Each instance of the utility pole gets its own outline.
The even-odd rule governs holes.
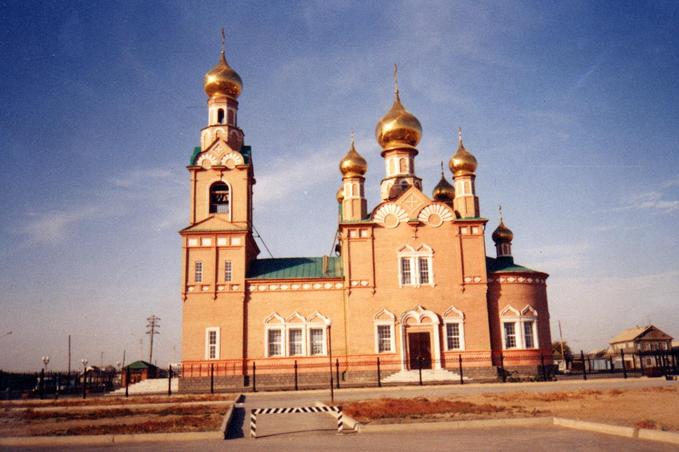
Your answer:
[[[560,342],[561,354],[562,362],[564,362],[564,367],[565,365],[567,369],[567,367],[565,360],[564,345],[564,344],[562,332],[561,323],[562,322],[558,321],[559,332],[560,338]]]
[[[153,341],[154,335],[159,334],[157,330],[159,328],[159,324],[160,318],[154,315],[150,316],[152,317],[147,318],[147,326],[146,324],[147,329],[146,334],[150,336],[149,359],[149,363],[153,364]]]

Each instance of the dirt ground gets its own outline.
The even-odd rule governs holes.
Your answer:
[[[56,405],[47,401],[34,401],[3,403],[0,407],[0,437],[17,436],[45,436],[148,433],[215,431],[220,428],[224,415],[230,406],[233,396],[226,400],[222,397],[213,397],[208,400],[218,400],[225,403],[205,405],[185,404],[207,399],[202,396],[190,397],[174,397],[170,400],[166,397],[140,397],[127,399],[127,404],[112,406],[115,399],[101,398],[69,404],[67,400],[61,401]],[[102,410],[92,410],[99,405]],[[44,410],[50,406],[54,409]]]
[[[642,428],[647,428],[679,432],[679,386],[634,389],[582,390],[563,392],[534,393],[522,392],[465,395],[446,398],[379,399],[342,403],[344,412],[363,423],[394,423],[428,421],[487,419],[539,416],[553,416]]]

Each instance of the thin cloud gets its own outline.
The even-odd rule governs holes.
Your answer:
[[[92,206],[81,206],[73,208],[69,208],[62,210],[54,210],[49,212],[37,214],[36,213],[30,214],[30,218],[21,230],[28,236],[30,244],[55,244],[65,239],[68,231],[78,224],[88,219],[99,218],[105,215],[105,211],[101,208]]]

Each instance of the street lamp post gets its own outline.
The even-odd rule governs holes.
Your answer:
[[[41,358],[44,365],[44,369],[46,373],[47,367],[47,366],[50,360],[49,356],[42,356],[42,358]]]
[[[81,362],[83,366],[83,389],[82,398],[85,399],[86,397],[87,375],[87,366],[88,360],[84,358],[81,361]]]

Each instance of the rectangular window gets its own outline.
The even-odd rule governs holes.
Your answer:
[[[429,262],[427,257],[421,257],[417,259],[419,263],[419,268],[420,284],[429,284],[430,280],[429,275]]]
[[[229,259],[224,262],[224,281],[229,283],[232,279],[232,263]]]
[[[460,334],[460,325],[457,323],[447,323],[446,327],[447,349],[450,350],[461,349]]]
[[[210,360],[219,359],[219,328],[214,327],[206,329],[205,348],[205,358]]]
[[[510,322],[502,324],[504,325],[505,341],[505,348],[507,349],[512,348],[516,348],[517,344],[516,345],[515,324]]]
[[[524,344],[525,348],[535,348],[533,330],[534,321],[528,321],[523,323],[524,335]]]
[[[378,352],[392,352],[392,330],[391,325],[377,325],[378,343]]]
[[[267,332],[268,352],[268,356],[282,356],[282,333],[280,329],[268,329]]]
[[[401,264],[401,285],[410,285],[412,282],[410,259],[406,257],[402,257],[400,262]]]
[[[197,284],[198,283],[202,282],[203,278],[202,279],[203,273],[203,269],[202,262],[200,261],[196,261],[194,265],[194,280]]]
[[[289,346],[288,348],[288,352],[290,356],[299,355],[303,355],[303,350],[302,329],[289,329],[288,342]]]
[[[324,342],[323,338],[324,334],[323,333],[323,329],[319,328],[312,328],[309,330],[310,340],[310,355],[323,355],[323,346]]]

